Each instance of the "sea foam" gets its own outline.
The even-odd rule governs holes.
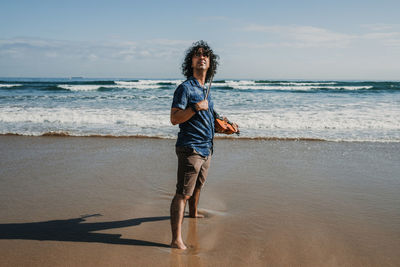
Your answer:
[[[241,138],[266,138],[313,139],[355,141],[385,141],[400,142],[400,82],[334,81],[290,81],[220,80],[212,84],[211,93],[215,109],[221,114],[238,123],[241,129]],[[166,138],[176,137],[179,127],[170,125],[170,111],[174,91],[183,79],[124,80],[120,79],[107,80],[85,79],[71,82],[66,79],[25,80],[2,81],[0,86],[7,90],[0,90],[0,134],[10,133],[32,135],[39,135],[49,132],[67,132],[72,135],[156,136]],[[19,90],[8,89],[18,85]],[[73,92],[67,94],[65,90]]]
[[[21,84],[0,84],[0,88],[5,88],[18,87],[23,85]]]

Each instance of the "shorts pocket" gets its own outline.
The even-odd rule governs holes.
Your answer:
[[[176,149],[176,153],[189,155],[193,154],[197,154],[197,151],[193,148],[189,147],[185,147],[177,146]]]

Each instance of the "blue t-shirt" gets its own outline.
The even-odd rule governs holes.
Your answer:
[[[211,91],[207,97],[209,109],[199,111],[186,122],[179,124],[180,131],[177,138],[176,146],[189,147],[193,148],[201,155],[206,157],[212,153],[214,132],[214,118],[213,103],[211,99]],[[172,104],[172,108],[178,108],[183,110],[205,99],[207,88],[201,86],[197,80],[193,77],[191,77],[178,86],[174,93],[174,96]]]

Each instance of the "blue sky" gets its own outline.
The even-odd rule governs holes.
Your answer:
[[[132,78],[182,78],[180,66],[185,50],[196,40],[205,39],[220,57],[220,66],[216,79],[309,79],[318,80],[353,79],[400,80],[400,1],[323,1],[174,1],[8,1],[0,0],[0,77],[64,77],[77,76],[105,78],[109,77]]]

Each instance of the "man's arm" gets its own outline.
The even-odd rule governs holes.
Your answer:
[[[190,107],[188,107],[188,108],[184,110],[177,108],[171,108],[170,116],[170,120],[173,125],[179,124],[184,122],[190,119],[195,113],[195,111]]]
[[[184,109],[176,108],[171,108],[170,116],[170,120],[173,125],[180,124],[185,122],[191,118],[191,117],[197,113],[193,110],[196,109],[196,111],[204,110],[208,110],[208,101],[206,100],[202,100],[194,105],[194,109],[191,107],[189,107],[183,110]]]

